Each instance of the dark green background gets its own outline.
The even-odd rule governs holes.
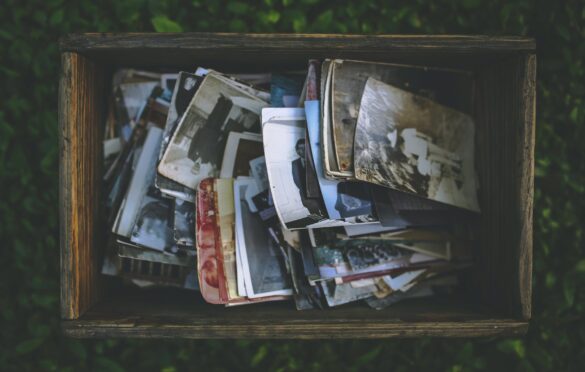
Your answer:
[[[1,287],[0,370],[111,370],[138,369],[172,371],[200,367],[221,370],[255,369],[262,370],[346,370],[377,369],[457,371],[477,370],[578,370],[585,367],[584,321],[585,289],[585,264],[583,243],[585,194],[584,158],[585,136],[585,66],[585,5],[584,1],[474,0],[452,1],[420,0],[376,1],[262,0],[251,3],[219,0],[213,1],[68,1],[58,0],[32,1],[0,0],[0,213]],[[534,215],[534,316],[527,336],[515,339],[447,340],[420,339],[416,340],[308,342],[258,341],[137,341],[133,340],[81,341],[63,338],[59,329],[58,166],[57,87],[60,61],[56,41],[64,33],[84,31],[202,31],[396,33],[436,34],[441,33],[525,35],[536,37],[538,52],[536,183]]]

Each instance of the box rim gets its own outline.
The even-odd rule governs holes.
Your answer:
[[[242,49],[242,42],[249,43],[243,47],[255,47],[267,49],[284,49],[301,46],[305,48],[318,48],[341,49],[356,47],[366,48],[370,45],[379,48],[412,50],[416,49],[471,50],[521,52],[534,52],[537,48],[534,38],[522,36],[470,35],[444,34],[437,35],[407,34],[331,34],[309,33],[232,33],[210,32],[160,33],[153,32],[127,33],[96,33],[71,33],[59,38],[59,47],[61,52],[101,51],[123,49],[152,49],[177,48],[192,50],[213,48],[220,49]],[[268,44],[275,41],[279,43]],[[312,44],[299,44],[306,42]]]

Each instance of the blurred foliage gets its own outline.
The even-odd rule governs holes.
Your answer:
[[[267,0],[251,2],[218,0],[184,1],[128,0],[122,1],[6,0],[0,1],[0,198],[1,295],[0,370],[146,370],[175,371],[199,367],[220,370],[357,370],[390,367],[397,370],[465,371],[470,370],[582,370],[585,365],[585,268],[583,228],[585,205],[585,75],[585,5],[584,1],[510,0],[419,0],[373,1]],[[530,35],[536,38],[538,47],[538,82],[534,259],[534,317],[527,336],[514,339],[448,340],[333,341],[303,342],[145,340],[75,340],[62,337],[59,327],[58,174],[57,86],[60,63],[57,41],[65,33],[88,31],[187,31],[478,34]]]

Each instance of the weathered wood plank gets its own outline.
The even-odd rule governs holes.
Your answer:
[[[189,50],[223,49],[240,50],[263,50],[270,49],[287,50],[299,48],[308,49],[357,49],[374,51],[378,48],[389,49],[418,50],[428,48],[438,50],[456,50],[467,51],[480,50],[503,51],[535,51],[535,43],[533,39],[524,37],[511,37],[472,35],[372,35],[323,34],[248,34],[226,33],[87,33],[83,34],[70,34],[60,40],[61,51],[75,51],[80,52],[90,50],[121,49],[174,49],[179,48],[184,51]]]
[[[519,336],[525,334],[528,326],[528,322],[495,319],[472,322],[435,322],[412,323],[390,322],[371,322],[366,320],[340,324],[293,322],[286,324],[273,323],[269,324],[256,324],[242,323],[234,325],[218,325],[201,323],[176,325],[166,324],[153,324],[138,322],[122,322],[114,327],[111,323],[89,322],[78,320],[62,321],[62,329],[66,335],[79,338],[173,338],[200,339],[225,338],[290,339],[366,339],[432,337],[468,337]]]
[[[534,188],[534,157],[536,113],[536,55],[528,54],[521,65],[522,81],[522,102],[519,114],[523,123],[518,130],[518,144],[516,157],[519,176],[517,191],[520,204],[517,208],[519,223],[520,237],[517,263],[519,276],[519,294],[522,319],[531,319],[532,289],[532,265],[533,243],[533,210]]]
[[[534,166],[534,125],[535,73],[536,59],[533,54],[509,58],[496,65],[482,71],[478,77],[476,118],[477,124],[478,171],[480,178],[480,202],[482,209],[481,247],[476,251],[475,259],[478,296],[486,304],[503,313],[526,319],[530,319],[532,256],[532,221]]]
[[[75,53],[62,53],[62,72],[60,80],[59,105],[60,149],[60,217],[61,271],[61,316],[66,319],[77,319],[97,298],[99,289],[98,272],[98,253],[93,243],[101,241],[100,234],[95,232],[99,213],[99,180],[101,176],[101,168],[99,164],[102,126],[102,114],[97,103],[103,99],[103,79],[97,66],[87,59]]]
[[[383,311],[375,311],[362,304],[355,304],[322,311],[297,311],[292,303],[274,303],[255,306],[228,308],[203,303],[197,293],[166,291],[161,290],[133,291],[125,290],[101,301],[78,320],[62,322],[62,326],[66,334],[76,337],[129,337],[234,338],[296,338],[307,339],[417,337],[421,336],[452,337],[519,335],[526,331],[528,322],[505,318],[495,318],[473,306],[462,297],[442,297],[418,299],[397,304]]]
[[[342,35],[320,34],[258,34],[202,33],[160,34],[152,33],[106,34],[70,34],[61,39],[61,50],[81,53],[104,64],[152,68],[188,67],[197,64],[232,72],[306,68],[307,59],[338,58],[436,66],[476,70],[482,66],[497,63],[505,55],[535,51],[534,39],[519,37],[465,36],[455,35]]]

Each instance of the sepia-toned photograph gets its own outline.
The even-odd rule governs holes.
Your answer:
[[[354,157],[355,175],[357,179],[425,197],[440,202],[473,211],[479,212],[474,162],[474,124],[471,117],[463,113],[438,104],[426,98],[405,91],[369,77],[363,93],[355,135]]]
[[[353,172],[353,149],[355,128],[357,123],[361,97],[368,78],[372,78],[415,94],[423,96],[439,103],[467,113],[471,111],[471,94],[461,94],[472,91],[472,79],[469,73],[455,70],[432,68],[417,66],[347,60],[332,60],[331,65],[332,72],[331,105],[331,125],[336,158],[341,171],[348,171]]]
[[[259,117],[261,108],[267,106],[267,103],[245,92],[224,79],[216,77],[213,73],[209,73],[202,82],[180,122],[157,170],[162,174],[190,188],[195,188],[199,182],[204,178],[218,175],[229,132],[249,132],[260,133],[260,122]]]

